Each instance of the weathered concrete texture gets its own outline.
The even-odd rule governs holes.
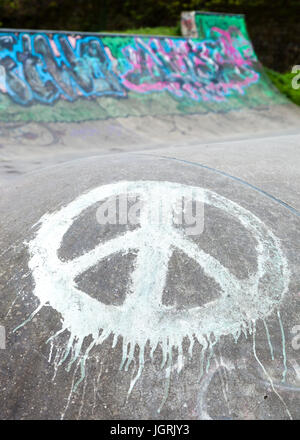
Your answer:
[[[26,175],[1,189],[0,210],[1,214],[0,323],[7,329],[7,349],[0,352],[0,418],[5,419],[137,419],[197,419],[205,418],[228,419],[276,419],[299,418],[299,352],[295,343],[296,327],[299,323],[300,259],[299,242],[300,213],[241,182],[208,169],[178,160],[139,153],[126,153],[78,160]],[[256,300],[247,289],[241,290],[239,300],[226,298],[228,308],[216,311],[218,318],[215,330],[225,334],[215,341],[213,335],[207,335],[209,346],[203,351],[196,340],[191,356],[187,355],[190,341],[177,325],[178,347],[167,352],[172,354],[172,361],[161,367],[166,348],[159,345],[151,360],[149,341],[145,347],[145,363],[129,396],[128,391],[141,364],[141,352],[144,347],[135,347],[134,358],[127,371],[119,370],[122,357],[122,334],[118,334],[118,323],[113,321],[118,339],[112,348],[114,332],[101,344],[91,347],[81,382],[76,386],[81,376],[79,357],[70,365],[71,353],[64,360],[64,349],[70,335],[67,331],[48,341],[65,324],[63,315],[47,304],[22,326],[15,331],[39,305],[32,271],[27,267],[30,259],[28,245],[39,231],[38,220],[47,213],[53,213],[94,188],[119,181],[165,181],[205,188],[226,199],[225,207],[235,202],[236,215],[206,203],[204,207],[204,230],[201,235],[184,237],[218,262],[241,284],[256,271],[268,242],[257,247],[257,238],[248,224],[241,224],[238,212],[243,209],[260,220],[268,234],[277,238],[282,254],[279,270],[286,264],[288,269],[288,290],[281,299],[280,287],[282,279],[272,278],[276,247],[269,248],[268,273],[260,277],[258,292],[264,293],[258,312],[258,317],[235,341],[230,329],[223,327],[225,320],[244,309],[247,322],[247,311]],[[162,295],[162,307],[167,306],[166,316],[189,316],[193,323],[195,307],[200,307],[203,318],[222,294],[222,283],[217,270],[209,276],[202,265],[186,254],[187,249],[175,249],[169,261],[166,281]],[[96,264],[78,280],[79,289],[109,307],[122,307],[131,294],[129,281],[139,255],[133,251],[127,255],[116,253]],[[64,262],[79,258],[99,244],[125,233],[129,228],[125,225],[102,228],[95,219],[97,203],[79,215],[65,235],[58,256]],[[212,144],[210,157],[207,148],[201,147],[198,156],[193,148],[179,150],[186,160],[201,161],[207,153],[206,164],[217,166],[218,156],[224,159],[224,170],[245,179],[251,176],[251,160],[244,159],[250,166],[239,167],[237,153],[233,144]],[[148,303],[137,302],[127,328],[136,330],[137,338],[142,329],[140,316],[147,325]],[[273,184],[279,184],[272,193],[280,198],[286,194],[280,189],[290,172],[289,166],[278,176],[275,159],[268,166]],[[258,168],[256,184],[270,191]],[[82,354],[93,340],[90,335],[83,341]],[[164,243],[153,240],[151,247],[153,252]],[[268,316],[262,316],[268,302],[272,309]],[[179,152],[166,149],[164,153],[179,157]],[[274,148],[274,157],[280,159],[281,150]],[[295,147],[287,142],[286,151],[293,152]],[[81,325],[89,325],[83,312]],[[229,161],[230,157],[236,157],[236,167]],[[247,146],[248,155],[254,154],[254,150]],[[153,283],[157,281],[156,274],[151,272]],[[181,359],[185,364],[178,373]],[[177,348],[182,345],[183,357]],[[262,154],[260,145],[255,153]],[[49,230],[49,250],[52,244]],[[276,290],[280,299],[274,300]],[[269,140],[266,147],[272,150]],[[185,234],[185,228],[177,227]]]
[[[149,150],[143,153],[154,155],[167,157],[190,162],[209,167],[216,171],[223,172],[245,181],[271,194],[297,209],[300,210],[300,188],[299,181],[300,147],[300,137],[299,133],[291,132],[290,134],[286,133],[274,133],[264,137],[224,140],[220,140],[217,142],[204,142],[200,144],[192,144]]]
[[[222,114],[214,113],[208,113],[204,115],[175,116],[167,115],[163,117],[133,117],[75,123],[26,123],[14,124],[0,123],[0,186],[3,186],[19,177],[23,174],[38,169],[70,160],[89,156],[167,147],[187,147],[194,144],[193,150],[203,150],[202,144],[230,140],[248,139],[257,137],[280,136],[284,134],[298,132],[300,111],[296,106],[289,104],[259,110],[255,109],[240,110]]]
[[[247,35],[222,22],[217,30],[208,17],[204,41],[172,38],[2,30],[0,34],[1,67],[0,90],[0,326],[6,327],[6,349],[0,350],[0,419],[277,419],[299,418],[300,399],[299,320],[300,262],[299,111],[272,87],[259,63]],[[126,194],[128,186],[132,198],[136,190],[143,205],[138,210],[133,197],[129,202],[137,221],[104,225],[99,222],[99,208],[113,196]],[[172,224],[173,209],[182,195],[204,207],[204,229],[190,236],[188,224]],[[166,209],[166,221],[152,223],[156,209]]]

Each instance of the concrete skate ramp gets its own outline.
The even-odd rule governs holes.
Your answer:
[[[3,180],[13,179],[18,175],[43,166],[93,154],[153,148],[168,144],[184,144],[265,135],[298,128],[299,111],[272,86],[265,74],[255,54],[242,17],[213,14],[197,14],[197,22],[202,31],[199,39],[58,32],[52,31],[0,30],[0,152],[2,160],[1,173]]]
[[[0,204],[1,217],[0,322],[6,329],[6,349],[1,351],[0,363],[1,418],[8,419],[267,419],[299,418],[299,244],[300,212],[268,193],[241,180],[196,163],[135,153],[76,160],[27,175],[2,190]],[[171,210],[183,196],[204,203],[204,219],[203,230],[190,234],[191,223],[171,222]],[[128,219],[137,214],[137,223],[116,221],[111,224],[101,224],[100,208],[106,203],[114,209],[114,197],[137,194],[143,202],[140,209],[134,208],[135,199],[128,198]],[[154,214],[161,205],[165,208],[162,224],[155,222]]]
[[[3,31],[1,41],[1,106],[0,275],[0,419],[298,419],[300,415],[299,308],[300,155],[299,112],[269,84],[246,37],[236,29],[218,24],[219,31],[211,24],[211,36],[200,40],[80,34]]]

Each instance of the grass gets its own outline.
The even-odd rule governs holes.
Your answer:
[[[147,27],[135,29],[131,29],[119,31],[108,31],[111,33],[131,34],[138,35],[146,35],[167,36],[181,36],[180,27],[180,25],[178,25],[174,27],[168,27],[164,26],[158,27]]]

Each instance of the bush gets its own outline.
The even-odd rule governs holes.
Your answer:
[[[168,27],[164,26],[158,27],[146,27],[135,29],[121,30],[123,31],[117,30],[119,31],[110,31],[108,32],[117,33],[121,33],[139,35],[145,35],[166,36],[180,36],[181,34],[180,27],[179,23],[178,26],[174,27]]]

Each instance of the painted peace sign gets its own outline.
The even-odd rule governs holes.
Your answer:
[[[77,340],[79,348],[84,338],[91,335],[95,344],[100,344],[112,333],[116,344],[118,336],[123,336],[123,349],[130,343],[132,353],[136,344],[142,347],[149,341],[153,351],[158,345],[181,347],[183,338],[188,337],[191,341],[196,339],[204,346],[212,333],[216,339],[223,335],[237,335],[244,329],[248,331],[254,320],[268,316],[280,301],[288,288],[289,274],[286,260],[281,250],[279,241],[260,219],[236,203],[210,190],[176,183],[152,181],[130,181],[110,184],[98,187],[80,196],[68,205],[51,214],[46,214],[40,221],[41,225],[35,237],[29,244],[31,258],[29,263],[35,282],[35,294],[43,304],[48,304],[62,315],[63,329],[70,330],[72,341]],[[179,229],[174,227],[172,220],[172,210],[180,197],[191,197],[192,191],[194,199],[224,211],[242,224],[256,239],[257,271],[241,281],[212,256],[202,250]],[[129,194],[139,194],[144,203],[140,216],[140,227],[103,243],[98,244],[94,249],[70,261],[62,262],[57,255],[65,234],[82,211],[102,200],[125,192]],[[212,278],[220,287],[220,297],[204,306],[181,310],[162,304],[162,295],[166,282],[170,257],[176,248],[200,265],[206,276]],[[124,254],[134,250],[137,255],[127,296],[122,306],[107,305],[91,297],[76,286],[75,278],[108,256],[120,252]],[[159,225],[149,223],[149,217],[159,204],[163,205],[165,214],[164,223]]]

